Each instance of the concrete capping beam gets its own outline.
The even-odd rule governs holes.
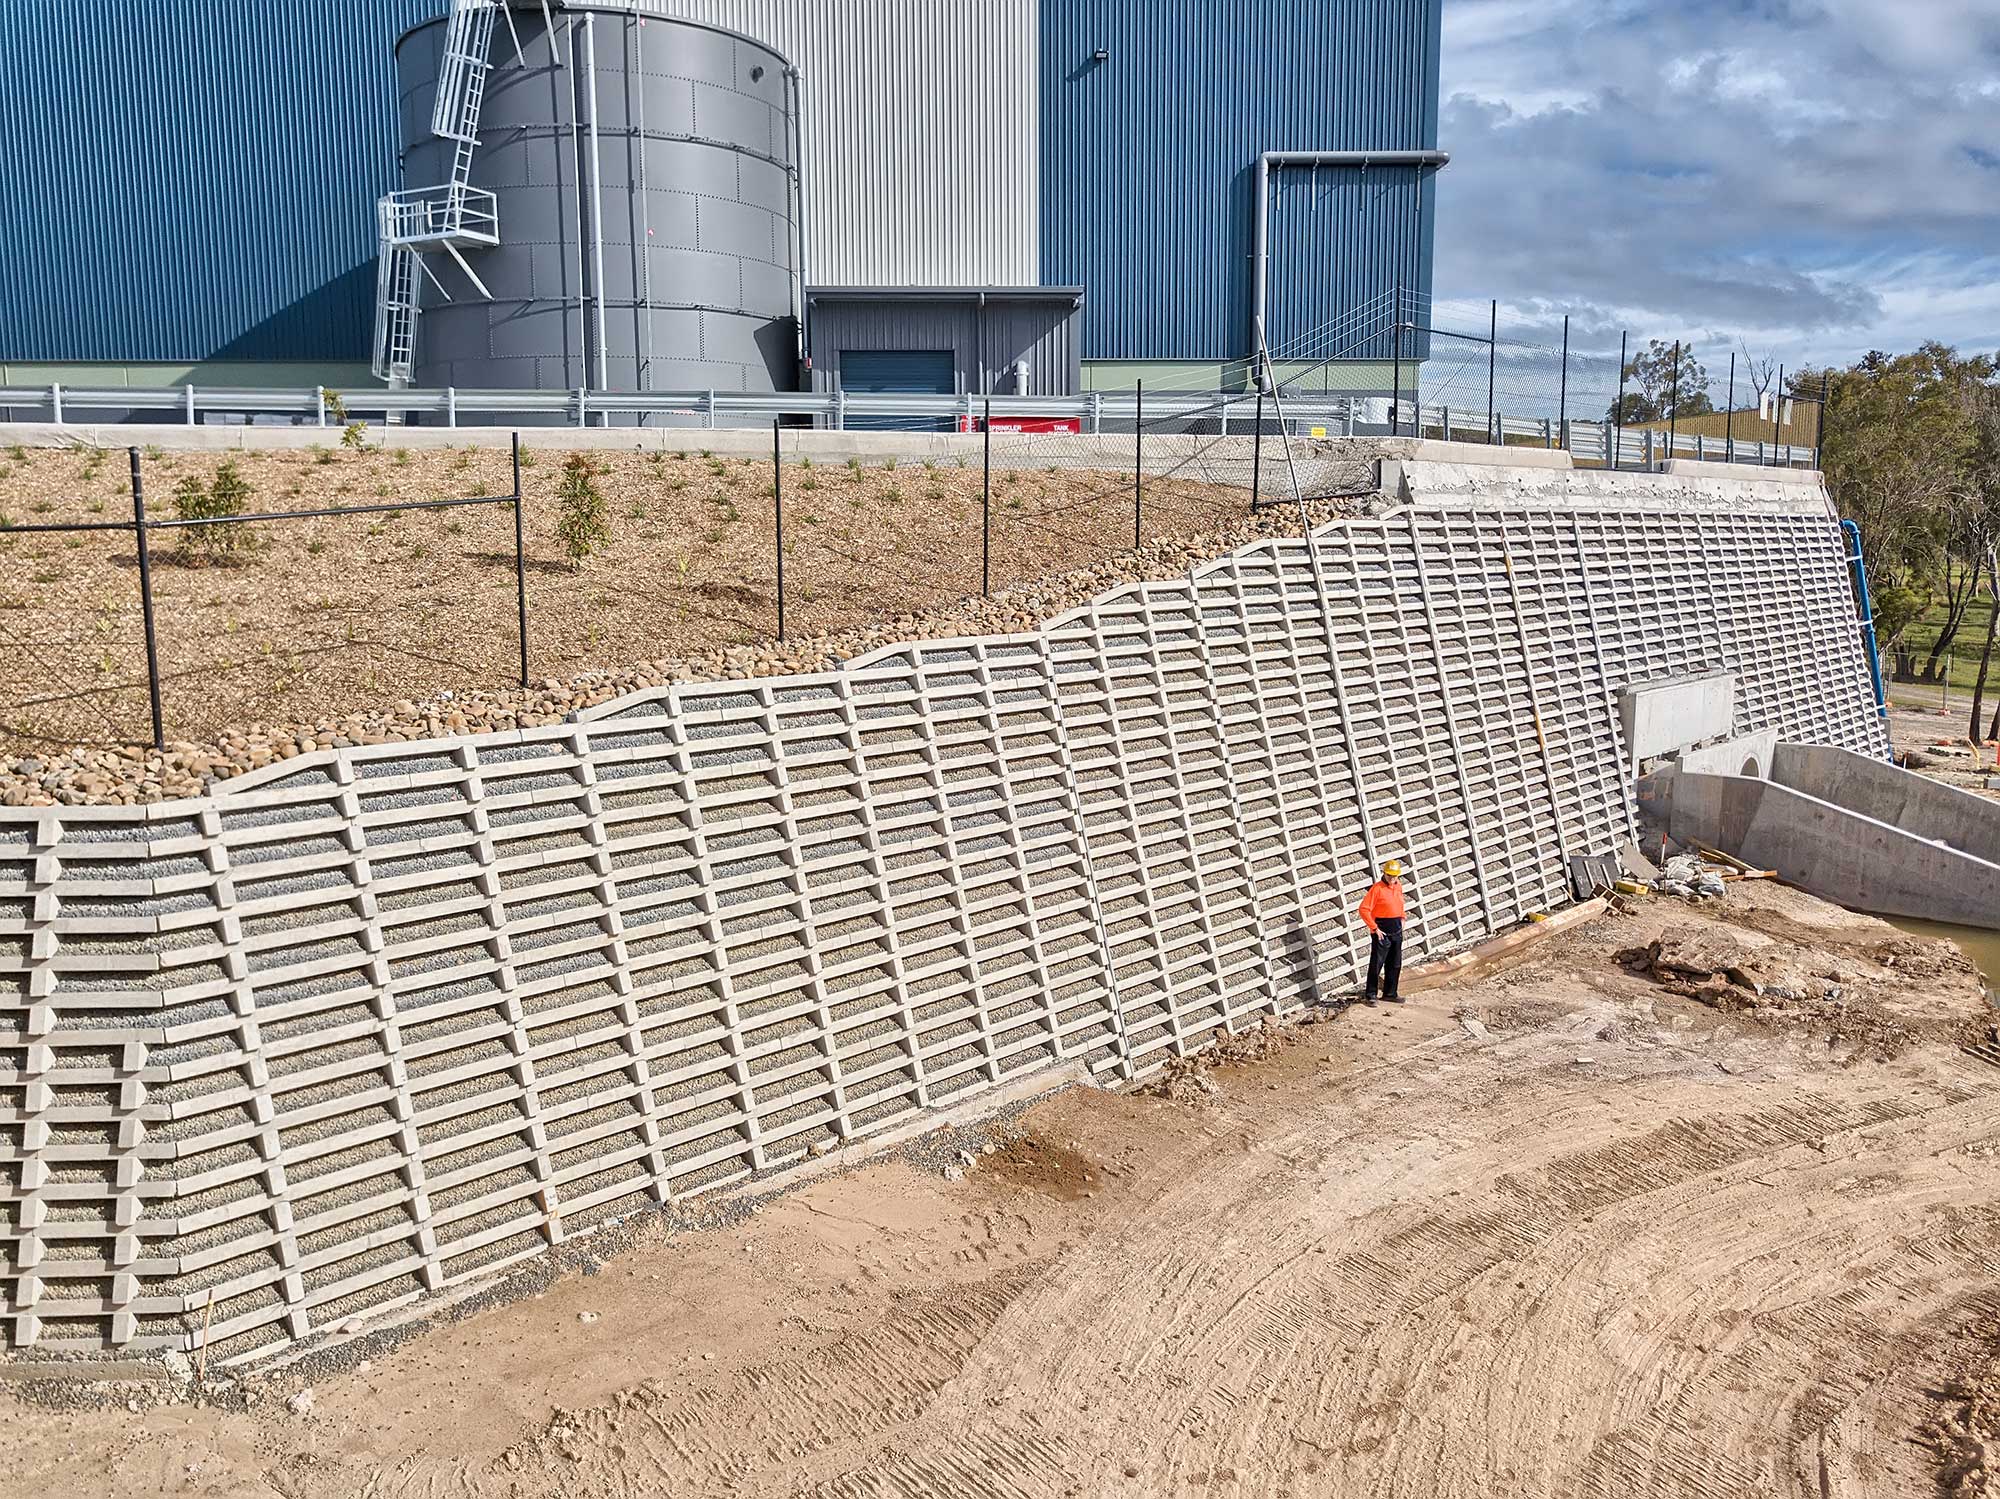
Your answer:
[[[1425,438],[1414,439],[1408,456],[1411,461],[1461,464],[1509,469],[1574,470],[1573,455],[1565,449],[1497,444],[1480,444]]]
[[[1728,479],[1813,487],[1823,483],[1820,470],[1793,466],[1758,466],[1676,457],[1664,461],[1660,471],[1665,477],[1679,479]]]

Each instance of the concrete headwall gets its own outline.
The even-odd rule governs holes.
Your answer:
[[[1767,777],[1770,773],[1779,741],[1776,730],[1765,729],[1687,751],[1678,756],[1676,768],[1692,771]]]
[[[1620,693],[1621,720],[1629,752],[1636,762],[1654,758],[1693,743],[1729,733],[1734,717],[1735,678],[1725,672],[1630,684]]]
[[[1677,840],[1699,842],[1731,852],[1828,900],[1860,910],[1992,928],[2000,927],[2000,865],[1769,780],[1679,770],[1670,774],[1670,831]]]
[[[1828,746],[1786,743],[1779,745],[1772,762],[1771,779],[1807,795],[1846,808],[1925,839],[1943,843],[1991,863],[2000,864],[2000,802],[1875,760]],[[2000,906],[1990,908],[1995,921],[2000,921]]]
[[[1566,856],[1608,850],[1632,828],[1615,697],[1625,682],[1700,669],[1734,670],[1752,723],[1869,751],[1879,730],[1853,630],[1838,530],[1814,513],[1707,513],[1603,507],[1418,509],[1246,547],[1176,582],[1122,587],[1028,635],[896,646],[819,675],[677,686],[609,702],[556,729],[312,753],[165,806],[0,812],[0,1024],[13,1100],[0,1140],[18,1185],[3,1235],[9,1339],[53,1351],[195,1345],[211,1307],[216,1354],[228,1359],[490,1273],[619,1214],[745,1179],[1047,1067],[1129,1079],[1196,1045],[1204,1033],[1352,991],[1363,951],[1352,911],[1381,858],[1410,862],[1413,956],[1466,946],[1566,900]]]

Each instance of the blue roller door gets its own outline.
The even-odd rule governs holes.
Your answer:
[[[841,389],[849,393],[913,393],[954,395],[955,391],[955,357],[951,350],[843,350],[839,356]],[[956,425],[954,419],[848,415],[847,428],[952,431]]]

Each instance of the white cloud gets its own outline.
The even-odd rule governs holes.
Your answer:
[[[2000,140],[1993,100],[2000,97],[2000,0],[1680,0],[1667,4],[1445,0],[1441,143],[1454,157],[1438,183],[1438,294],[1502,298],[1528,318],[1571,310],[1581,325],[1615,337],[1620,326],[1670,338],[1688,330],[1738,329],[1793,356],[1839,357],[1937,336],[1972,347],[2000,347]]]

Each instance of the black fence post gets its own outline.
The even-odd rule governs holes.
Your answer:
[[[1568,446],[1567,415],[1567,364],[1569,347],[1570,315],[1565,315],[1563,329],[1559,387],[1558,445],[1564,447]]]
[[[1623,400],[1626,377],[1628,341],[1628,332],[1621,330],[1620,364],[1617,394],[1613,411],[1612,446],[1608,466],[1615,469],[1620,466],[1622,458],[1622,430]]]
[[[1829,371],[1823,370],[1816,423],[1814,453],[1814,469],[1819,470],[1823,469],[1823,457],[1824,439],[1828,420],[1830,387]]]
[[[1675,454],[1677,435],[1678,388],[1681,360],[1681,342],[1678,338],[1674,345],[1670,378],[1669,402],[1670,412],[1669,441],[1667,445],[1666,456],[1671,459]]]
[[[1260,379],[1257,397],[1255,425],[1253,436],[1253,475],[1251,508],[1253,512],[1259,507],[1261,478],[1261,441],[1264,405],[1264,392]]]
[[[781,420],[773,418],[774,512],[776,540],[776,591],[777,637],[782,642],[786,635],[784,588],[784,547],[782,517],[782,477],[780,440]]]
[[[1770,466],[1778,466],[1778,449],[1784,402],[1784,368],[1781,364],[1774,389],[1772,443]]]
[[[1733,423],[1736,356],[1733,350],[1730,357],[1730,364],[1725,422],[1725,462],[1733,462]]]
[[[1142,508],[1143,498],[1143,380],[1135,381],[1135,495],[1133,549],[1137,550],[1141,543]]]
[[[1392,316],[1393,368],[1390,410],[1390,433],[1391,437],[1400,435],[1400,396],[1402,365],[1402,340],[1403,322],[1401,314],[1401,287],[1399,282],[1395,290],[1395,298]]]
[[[139,448],[129,447],[130,481],[146,651],[152,744],[156,750],[164,751],[163,711],[154,604],[151,585],[149,555]]]
[[[989,398],[984,401],[982,480],[982,596],[990,595],[990,514],[991,492],[991,407]]]
[[[1502,440],[1494,432],[1495,384],[1497,349],[1497,299],[1490,301],[1488,400],[1486,414],[1487,439],[1489,443]]]
[[[527,597],[525,583],[524,501],[522,486],[519,433],[517,429],[511,436],[512,484],[517,600],[517,622],[520,686],[525,689],[529,682],[529,659]]]

